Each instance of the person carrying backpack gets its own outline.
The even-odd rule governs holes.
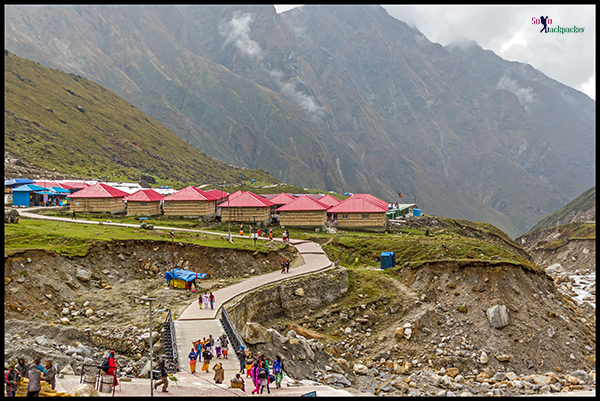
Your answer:
[[[284,375],[284,365],[283,361],[279,355],[276,355],[275,360],[273,366],[273,373],[275,377],[276,386],[277,388],[281,388],[281,382]]]
[[[157,365],[157,369],[161,372],[160,373],[161,380],[154,383],[154,390],[156,390],[158,386],[162,384],[163,385],[162,392],[164,392],[168,393],[168,379],[167,360],[167,356],[163,354]]]
[[[258,376],[260,383],[260,394],[262,394],[265,387],[267,388],[268,394],[270,394],[268,372],[264,363],[263,363],[260,368],[258,372]]]
[[[198,354],[194,348],[192,348],[190,353],[188,355],[190,368],[190,372],[193,374],[194,374],[196,370],[196,366],[198,357]]]
[[[108,368],[108,370],[105,370],[107,376],[113,376],[113,387],[118,385],[118,382],[116,372],[117,364],[115,363],[114,354],[115,354],[113,350],[112,349],[109,353],[107,360]]]
[[[202,352],[203,360],[202,371],[209,372],[209,368],[210,360],[211,360],[213,356],[209,348],[208,347],[204,349],[203,354]]]

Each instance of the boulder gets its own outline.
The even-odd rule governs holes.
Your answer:
[[[60,374],[67,375],[75,375],[75,373],[73,369],[70,365],[66,365],[65,367],[61,369]]]
[[[584,381],[587,385],[593,382],[593,377],[589,374],[583,370],[576,370],[569,375],[575,377],[580,381]]]
[[[100,393],[92,386],[88,384],[84,383],[82,383],[73,388],[72,392],[71,390],[71,395],[77,397],[100,397]]]
[[[447,375],[453,378],[454,378],[458,375],[459,371],[459,369],[455,367],[451,367],[453,368],[448,368],[444,374],[445,375]]]
[[[497,329],[500,329],[506,326],[510,323],[507,308],[505,305],[496,305],[486,310],[486,313],[488,320],[491,326]]]
[[[366,375],[368,372],[368,367],[362,364],[354,364],[353,369],[353,371],[357,374],[362,375]]]
[[[150,335],[148,332],[144,332],[141,336],[143,341],[147,344],[149,345]],[[157,344],[155,343],[157,342],[159,337],[159,333],[154,331],[152,333],[152,340],[153,344]]]
[[[266,328],[258,323],[252,322],[246,322],[241,331],[240,334],[246,343],[252,345],[257,344],[268,343],[269,341]]]
[[[496,355],[496,358],[501,362],[509,362],[511,360],[511,356],[507,354],[499,354],[501,355]]]
[[[294,293],[296,295],[302,297],[304,296],[304,290],[301,288],[297,288]]]
[[[91,277],[91,273],[89,271],[79,268],[81,269],[78,269],[75,275],[76,278],[83,282],[89,282],[89,281]]]
[[[45,347],[50,347],[52,344],[50,340],[44,335],[42,335],[35,338],[35,342],[39,345]]]
[[[292,330],[296,332],[297,334],[302,336],[306,338],[307,339],[323,339],[323,335],[303,327],[293,324],[289,324],[288,326],[288,330]]]

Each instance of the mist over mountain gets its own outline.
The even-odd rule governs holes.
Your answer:
[[[417,30],[392,17],[380,6],[302,6],[278,15],[272,6],[48,6],[40,7],[6,6],[5,47],[10,51],[45,65],[85,76],[116,92],[198,149],[231,164],[267,170],[277,178],[293,184],[340,191],[369,192],[390,201],[398,200],[397,191],[405,195],[404,201],[416,200],[426,213],[493,223],[513,238],[590,187],[595,182],[595,102],[582,93],[558,83],[528,65],[504,60],[474,43],[455,43],[446,47],[431,42]]]

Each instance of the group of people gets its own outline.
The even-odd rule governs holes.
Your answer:
[[[273,240],[274,233],[272,227],[267,230],[263,231],[259,228],[254,232],[253,226],[249,226],[249,238],[256,240],[259,237],[263,236],[269,239],[269,240]],[[282,236],[283,242],[289,242],[289,230],[285,229]],[[244,225],[242,224],[240,226],[239,233],[240,237],[244,235]]]
[[[259,353],[255,358],[251,352],[240,345],[237,353],[240,364],[240,371],[236,374],[236,378],[231,381],[235,383],[242,382],[242,391],[246,391],[242,376],[245,372],[247,378],[251,378],[255,388],[252,390],[252,394],[262,394],[266,387],[268,393],[270,393],[269,383],[275,382],[277,388],[281,388],[281,383],[285,373],[284,363],[280,356],[276,355],[272,368],[270,368],[269,363],[265,356]]]
[[[194,374],[196,370],[196,365],[199,359],[203,360],[201,370],[208,373],[210,362],[215,355],[217,359],[228,359],[229,341],[226,334],[223,334],[215,340],[210,334],[208,340],[205,336],[202,340],[192,341],[193,347],[188,355],[191,374]],[[215,372],[215,382],[222,383],[223,377],[222,365],[219,362],[212,367]]]
[[[41,358],[36,356],[31,364],[26,364],[25,357],[19,357],[17,363],[10,362],[8,371],[5,376],[6,390],[7,397],[14,397],[20,382],[23,378],[28,378],[29,382],[27,392],[27,397],[38,397],[41,390],[41,381],[45,381],[51,384],[53,390],[56,386],[56,368],[53,364],[53,359],[47,359],[45,365],[41,365]]]
[[[290,261],[286,259],[282,259],[281,264],[281,273],[289,273]]]
[[[204,293],[205,294],[200,294],[198,300],[200,310],[201,309],[208,309],[210,303],[210,309],[214,309],[214,306],[215,298],[212,292],[208,293],[210,294]]]

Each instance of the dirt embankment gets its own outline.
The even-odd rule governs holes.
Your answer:
[[[486,380],[498,373],[514,372],[520,377],[536,374],[565,374],[578,370],[595,371],[595,317],[582,314],[576,303],[558,292],[552,279],[546,274],[506,263],[490,264],[482,263],[472,264],[441,263],[434,265],[425,265],[417,269],[405,268],[392,274],[380,272],[381,291],[375,292],[365,286],[369,281],[349,269],[350,286],[347,292],[334,300],[333,304],[322,307],[300,320],[279,319],[273,322],[263,322],[264,326],[282,330],[291,322],[324,335],[323,347],[331,356],[329,361],[316,362],[310,376],[332,380],[330,368],[346,377],[356,389],[373,392],[387,380],[416,382],[415,395],[435,395],[439,388],[422,388],[419,377],[428,377],[428,371],[440,372],[455,367],[475,391],[484,391]],[[495,328],[487,314],[497,305],[506,312],[506,324]],[[521,390],[507,388],[503,395],[519,395]],[[352,369],[358,365],[366,366],[366,370]],[[255,315],[254,321],[262,321]],[[393,388],[385,391],[401,391]]]

